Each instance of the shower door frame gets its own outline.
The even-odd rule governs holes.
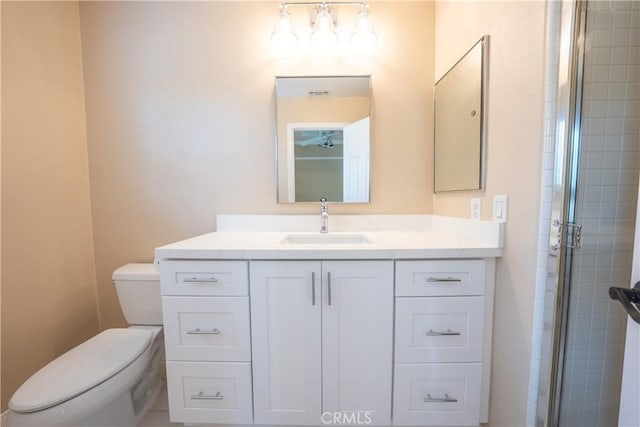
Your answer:
[[[563,0],[561,24],[561,44],[560,48],[556,121],[555,164],[553,183],[551,210],[550,238],[548,254],[558,259],[554,280],[557,285],[554,312],[551,370],[546,425],[559,426],[560,418],[560,401],[562,393],[565,358],[572,263],[576,226],[576,202],[578,187],[581,140],[582,89],[584,70],[587,0]]]

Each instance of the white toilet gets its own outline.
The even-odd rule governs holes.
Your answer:
[[[110,329],[104,331],[57,358],[30,377],[14,394],[9,403],[8,426],[135,426],[151,407],[162,390],[163,383],[158,374],[164,352],[159,276],[153,264],[127,264],[113,272],[113,279],[124,315],[131,327]]]

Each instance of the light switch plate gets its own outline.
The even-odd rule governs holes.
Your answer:
[[[507,195],[496,195],[493,199],[493,222],[503,223],[507,223],[508,200]]]
[[[470,211],[470,218],[476,220],[480,220],[481,218],[481,199],[479,198],[471,198]]]

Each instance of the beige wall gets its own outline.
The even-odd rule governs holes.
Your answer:
[[[508,194],[509,207],[504,258],[498,260],[495,303],[493,360],[490,422],[492,426],[524,426],[531,344],[536,262],[538,210],[544,121],[543,116],[544,35],[545,3],[541,1],[509,2],[457,1],[438,1],[436,5],[436,49],[435,74],[437,79],[484,34],[489,34],[489,99],[486,190],[482,192],[467,192],[433,196],[433,214],[469,217],[470,197],[482,198],[482,219],[492,219],[492,197],[497,194]]]
[[[2,410],[17,387],[30,375],[54,358],[98,332],[98,318],[88,179],[88,168],[85,133],[78,4],[70,2],[52,3],[2,2],[2,163],[1,167],[2,217]]]
[[[314,58],[300,57],[279,59],[273,55],[268,41],[277,15],[278,2],[85,2],[80,5],[92,203],[100,310],[104,327],[124,324],[110,278],[113,269],[126,262],[152,260],[155,246],[214,230],[216,214],[251,213],[318,213],[318,207],[276,204],[275,125],[274,75],[372,74],[372,196],[370,205],[330,206],[331,213],[429,213],[432,209],[432,109],[434,4],[430,2],[375,2],[370,7],[379,37],[377,52],[371,57]],[[355,17],[358,9],[346,8],[339,13],[342,18]]]

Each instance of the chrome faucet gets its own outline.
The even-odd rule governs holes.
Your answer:
[[[322,197],[320,200],[321,206],[321,225],[320,234],[324,234],[328,233],[328,222],[329,218],[328,211],[328,206],[326,197]]]

